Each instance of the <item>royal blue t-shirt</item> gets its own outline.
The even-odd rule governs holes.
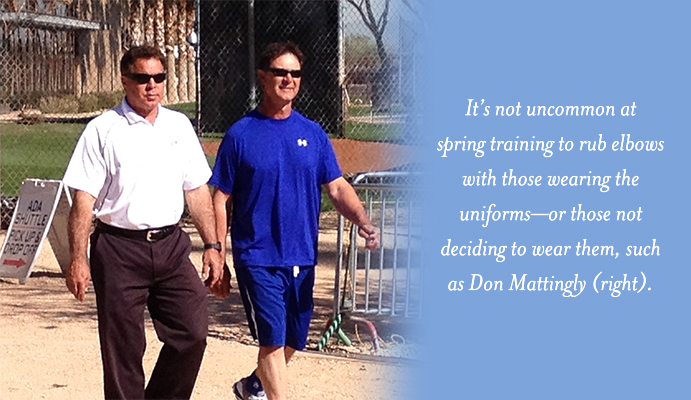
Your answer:
[[[231,126],[222,140],[217,156],[210,184],[231,195],[233,204],[231,232],[234,259],[246,265],[267,266],[297,266],[315,265],[317,261],[318,219],[320,207],[321,185],[340,177],[342,173],[327,135],[319,125],[293,110],[288,118],[280,120],[270,118],[254,110]]]

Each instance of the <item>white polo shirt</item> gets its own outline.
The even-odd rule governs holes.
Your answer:
[[[87,192],[96,198],[93,214],[105,224],[128,229],[150,229],[175,224],[180,220],[184,207],[184,190],[192,190],[208,182],[211,172],[201,146],[189,120],[184,114],[159,106],[157,117],[153,125],[133,110],[124,98],[121,104],[91,121],[85,128],[77,144],[62,181],[68,186]]]

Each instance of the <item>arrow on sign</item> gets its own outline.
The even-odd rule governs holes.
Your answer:
[[[4,265],[10,265],[19,268],[25,265],[27,263],[22,259],[5,259],[3,262]]]

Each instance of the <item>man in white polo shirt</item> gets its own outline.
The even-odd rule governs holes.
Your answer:
[[[189,121],[184,115],[160,106],[165,77],[165,59],[157,48],[144,46],[131,48],[122,58],[120,68],[126,95],[121,104],[90,122],[78,142],[64,177],[64,183],[75,190],[74,201],[69,219],[69,231],[71,262],[66,279],[67,287],[79,301],[83,301],[89,280],[93,279],[97,305],[99,336],[104,373],[104,392],[107,399],[155,399],[190,398],[205,349],[208,324],[206,290],[189,258],[191,247],[189,236],[177,226],[186,200],[193,220],[205,244],[202,276],[213,293],[221,293],[222,262],[207,182],[211,173],[201,147]],[[146,306],[149,310],[158,336],[164,344],[146,389],[142,361],[146,344],[143,317]],[[93,216],[97,226],[91,235],[90,267],[86,256]]]

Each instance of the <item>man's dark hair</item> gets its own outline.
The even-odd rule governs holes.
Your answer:
[[[302,67],[305,58],[298,46],[293,41],[288,41],[286,42],[277,42],[267,45],[260,55],[258,62],[258,69],[266,71],[270,66],[272,61],[276,58],[288,53],[293,54],[298,60]]]
[[[157,47],[146,45],[142,46],[136,46],[129,49],[123,56],[120,62],[120,70],[121,76],[131,72],[131,68],[136,61],[140,59],[158,59],[165,70],[166,60],[162,52]]]

